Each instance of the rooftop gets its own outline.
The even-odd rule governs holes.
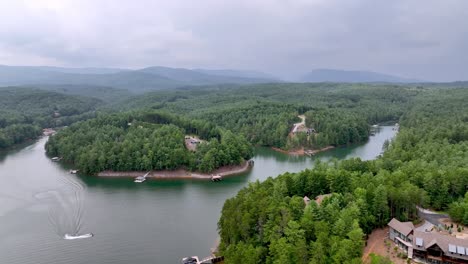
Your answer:
[[[388,226],[389,226],[397,231],[402,234],[406,236],[411,233],[412,230],[413,232],[414,226],[412,222],[401,222],[394,218],[389,222]]]

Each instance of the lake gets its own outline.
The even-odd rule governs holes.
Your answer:
[[[71,167],[50,160],[45,154],[44,145],[48,138],[42,138],[26,146],[5,152],[0,152],[0,263],[16,264],[61,263],[90,263],[94,264],[113,263],[179,263],[182,257],[196,255],[203,257],[208,256],[217,239],[217,224],[224,201],[233,196],[249,182],[274,177],[285,172],[297,172],[307,168],[311,168],[316,160],[344,159],[354,157],[359,157],[364,160],[375,159],[381,152],[384,141],[393,137],[396,132],[391,126],[383,126],[375,136],[371,136],[368,142],[360,145],[338,148],[309,157],[290,156],[264,148],[257,148],[254,159],[255,165],[251,171],[216,182],[193,180],[177,180],[165,181],[149,180],[140,184],[134,183],[132,179],[106,178],[69,174]],[[61,235],[75,231],[86,233],[91,232],[95,234],[93,238],[78,240],[63,240]]]

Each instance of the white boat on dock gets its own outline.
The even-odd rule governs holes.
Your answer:
[[[214,255],[206,257],[202,259],[201,259],[197,256],[186,257],[182,259],[182,264],[207,264],[220,263],[224,263],[224,257],[222,256],[212,256]]]
[[[147,179],[143,176],[139,176],[135,178],[134,182],[137,183],[141,183],[145,181]]]
[[[79,171],[80,170],[70,170],[70,174],[77,174]]]
[[[63,158],[59,157],[54,157],[52,158],[51,159],[51,160],[56,162],[61,160]]]
[[[213,175],[212,174],[211,179],[213,182],[220,181],[222,180],[222,176],[218,174],[219,175]]]
[[[145,181],[147,176],[148,176],[150,172],[147,172],[145,175],[136,177],[134,181],[136,183],[141,183]]]

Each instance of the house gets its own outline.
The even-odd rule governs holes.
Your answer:
[[[396,243],[401,242],[407,242],[411,243],[412,241],[411,235],[412,235],[414,228],[414,226],[412,222],[401,222],[394,218],[388,223],[389,229],[389,238]]]
[[[424,232],[416,230],[411,222],[401,222],[394,218],[388,223],[389,229],[389,238],[408,253],[408,258],[415,259],[422,262],[440,264],[457,264],[468,263],[468,240],[458,238],[448,235],[441,234],[436,232]]]
[[[413,257],[427,262],[428,263],[442,263],[455,264],[468,263],[468,240],[458,238],[448,235],[438,234],[440,233],[415,231],[414,236],[415,240],[413,244]]]
[[[315,197],[315,201],[318,205],[322,205],[321,204],[325,198],[330,197],[332,196],[331,192],[330,194],[325,194],[319,195]]]

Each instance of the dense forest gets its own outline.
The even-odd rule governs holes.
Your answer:
[[[365,161],[354,159],[315,164],[314,168],[297,173],[287,173],[263,182],[253,182],[234,197],[225,202],[219,222],[219,231],[221,238],[220,250],[227,263],[360,263],[364,242],[364,236],[375,228],[385,226],[393,216],[403,221],[417,219],[417,205],[440,210],[448,209],[455,220],[465,221],[467,213],[468,161],[468,89],[422,89],[413,101],[413,105],[401,116],[401,129],[397,136],[387,147],[385,154],[377,160]],[[332,194],[319,205],[313,201],[306,206],[303,200],[304,195],[313,198],[321,194]]]
[[[77,121],[93,117],[95,114],[92,112],[97,108],[101,101],[97,99],[78,96],[66,95],[59,93],[28,88],[10,87],[5,88],[0,88],[0,149],[5,148],[24,141],[28,139],[32,139],[38,136],[42,133],[42,128],[51,127],[58,127],[68,125]]]
[[[419,87],[405,87],[393,85],[349,84],[324,83],[311,84],[282,83],[278,84],[264,84],[237,86],[233,85],[224,85],[200,87],[194,87],[149,93],[142,96],[133,97],[124,102],[109,107],[109,111],[137,109],[160,109],[198,119],[208,120],[233,131],[244,135],[252,144],[289,149],[304,146],[315,148],[331,145],[342,145],[364,141],[368,139],[370,125],[378,123],[391,121],[395,122],[410,106],[415,97],[424,90]],[[314,126],[318,133],[312,137],[301,135],[295,138],[287,137],[294,123],[298,121],[297,115],[306,113],[308,126]]]
[[[253,154],[252,147],[244,137],[218,127],[206,121],[200,120],[191,120],[161,112],[149,111],[108,115],[103,114],[94,119],[77,123],[65,129],[50,138],[46,146],[47,151],[50,155],[63,157],[66,161],[75,163],[80,170],[91,174],[106,170],[127,171],[172,170],[183,167],[192,170],[208,172],[225,165],[236,165],[251,158]],[[187,150],[184,144],[185,135],[195,135],[205,140],[197,148],[195,152]]]

